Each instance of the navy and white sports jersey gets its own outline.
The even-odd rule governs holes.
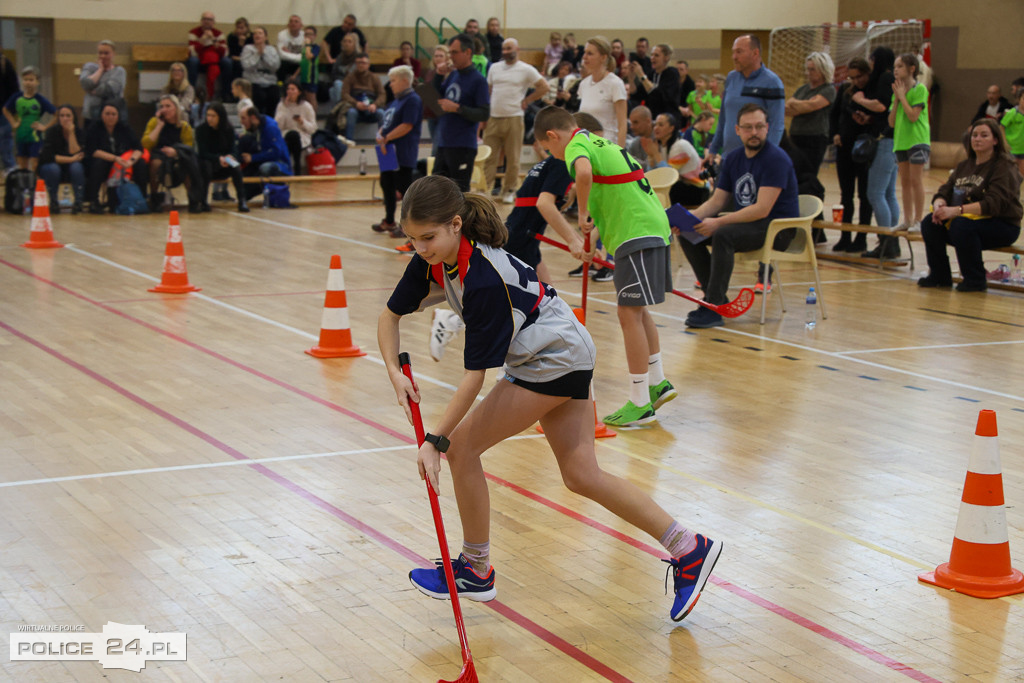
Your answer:
[[[571,308],[560,298],[552,287],[540,284],[534,270],[504,250],[475,243],[463,238],[457,268],[441,268],[447,302],[466,324],[464,365],[467,370],[480,370],[501,366],[508,376],[530,382],[548,382],[571,372],[593,370],[597,351],[588,332],[577,319]],[[416,312],[430,289],[432,267],[417,254],[413,257],[387,304],[388,308],[398,316]]]
[[[564,205],[566,193],[572,182],[565,164],[553,157],[546,157],[531,168],[516,195],[515,207],[506,220],[506,225],[510,232],[527,232],[531,240],[533,233],[543,233],[547,222],[536,208],[536,201],[544,191],[555,195],[555,206],[559,209]]]

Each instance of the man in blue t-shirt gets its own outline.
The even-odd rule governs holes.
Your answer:
[[[436,133],[438,144],[433,173],[448,177],[455,181],[463,192],[468,192],[477,150],[477,134],[478,124],[488,120],[490,113],[490,101],[488,83],[473,64],[473,39],[465,34],[460,34],[450,39],[449,46],[451,60],[455,68],[443,82],[441,96],[438,102],[444,113],[439,119]]]
[[[711,198],[692,213],[703,221],[695,227],[696,231],[708,238],[696,244],[680,238],[683,250],[704,290],[706,301],[715,305],[728,302],[726,295],[734,263],[734,252],[755,251],[763,246],[769,224],[773,219],[799,216],[799,196],[795,171],[789,156],[769,140],[769,124],[765,108],[749,102],[741,108],[737,118],[736,133],[742,142],[742,147],[729,152],[723,160],[715,191]],[[699,307],[686,317],[687,327],[707,328],[724,324],[721,315],[704,307]],[[775,242],[780,247],[792,239],[791,231],[783,231]],[[731,199],[733,212],[720,216],[721,212],[730,208]]]

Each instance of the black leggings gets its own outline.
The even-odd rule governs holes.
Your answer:
[[[200,163],[200,169],[202,181],[201,201],[208,201],[210,182],[226,180],[230,178],[236,191],[236,195],[240,200],[244,198],[245,194],[241,167],[222,167],[218,161],[202,159]]]
[[[400,166],[397,170],[380,173],[380,182],[385,209],[385,222],[395,222],[395,214],[397,203],[396,192],[404,194],[412,182],[412,176],[413,168]]]
[[[301,153],[303,148],[301,140],[301,136],[299,132],[295,130],[291,130],[286,132],[283,136],[291,157],[293,173],[296,175],[301,175],[300,168]]]

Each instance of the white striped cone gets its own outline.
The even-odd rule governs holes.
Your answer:
[[[982,410],[979,415],[975,439],[969,463],[949,562],[939,565],[936,570],[918,576],[921,581],[976,597],[997,598],[1024,592],[1024,574],[1012,567],[1011,563],[997,434],[996,413],[991,410]]]
[[[332,255],[331,260],[325,302],[318,345],[305,352],[319,358],[351,357],[367,355],[353,344],[351,335],[341,260],[339,255]]]
[[[59,248],[65,246],[54,239],[50,220],[49,207],[45,185],[43,179],[37,179],[30,228],[30,237],[28,242],[22,244],[23,247],[36,249],[43,248]]]

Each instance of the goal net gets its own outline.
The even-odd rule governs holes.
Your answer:
[[[930,21],[911,19],[893,21],[851,22],[805,26],[779,27],[772,30],[770,34],[767,64],[782,80],[789,95],[806,81],[805,66],[807,55],[816,51],[828,53],[837,67],[833,81],[839,83],[846,79],[846,65],[855,57],[867,58],[875,47],[888,46],[897,54],[915,52],[923,54],[926,62],[930,62]]]

